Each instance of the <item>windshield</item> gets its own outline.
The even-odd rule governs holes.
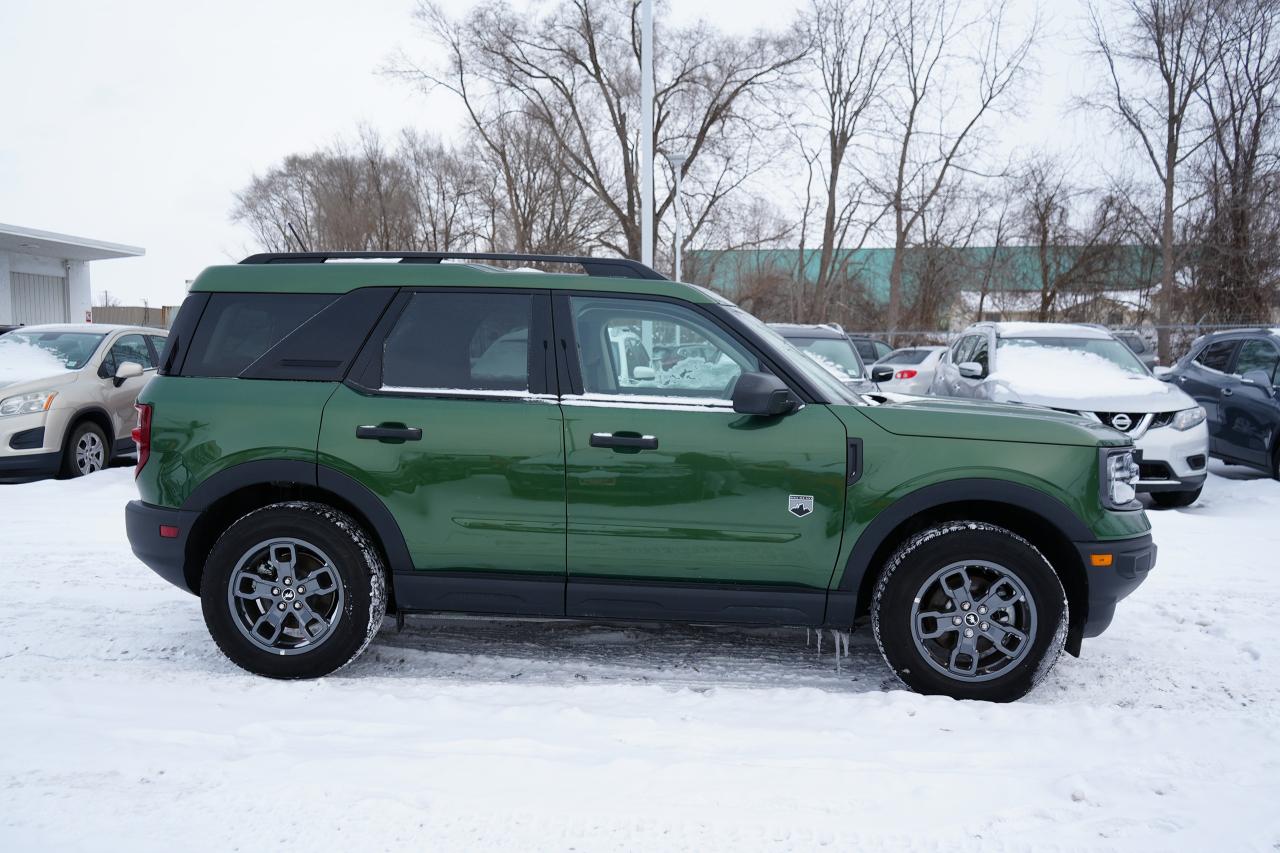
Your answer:
[[[832,402],[860,403],[859,397],[831,373],[773,329],[752,315],[736,306],[726,306],[726,310],[756,334],[765,339],[786,359],[787,365],[821,388]]]
[[[103,339],[103,334],[75,332],[44,332],[19,330],[7,333],[0,341],[0,364],[24,358],[29,361],[42,360],[54,369],[77,370],[83,367],[91,358]]]
[[[924,349],[901,349],[890,353],[881,359],[878,364],[922,364],[934,350]]]
[[[1092,354],[1101,357],[1128,372],[1140,375],[1149,375],[1148,370],[1129,348],[1119,341],[1110,338],[1104,339],[1071,338],[1063,337],[1042,337],[1026,338],[1013,337],[999,339],[998,349],[1018,347],[1052,348]]]
[[[820,364],[829,369],[833,366],[838,369],[837,377],[855,379],[863,377],[865,370],[859,354],[851,342],[843,338],[819,338],[792,335],[784,337],[795,347],[811,357],[816,357]]]

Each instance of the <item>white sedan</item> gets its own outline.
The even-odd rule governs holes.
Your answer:
[[[948,350],[945,346],[920,346],[896,349],[875,363],[894,368],[894,378],[878,383],[881,390],[921,396],[928,394],[941,356]]]

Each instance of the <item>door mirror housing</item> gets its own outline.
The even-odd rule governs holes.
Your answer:
[[[871,367],[870,374],[871,381],[878,383],[889,381],[893,379],[895,372],[893,368],[887,365],[875,365]]]
[[[1270,397],[1275,396],[1275,389],[1272,384],[1271,379],[1266,372],[1259,370],[1246,371],[1241,380],[1246,384],[1256,386]]]
[[[960,375],[965,378],[978,379],[983,378],[985,373],[984,369],[980,363],[972,361],[968,361],[958,364],[958,370]]]
[[[654,380],[656,377],[656,373],[652,367],[643,365],[639,365],[632,368],[631,373],[633,379],[643,381]]]
[[[771,374],[748,372],[741,375],[735,384],[732,396],[733,410],[740,414],[769,417],[789,414],[799,407],[800,401],[782,380]]]
[[[118,366],[113,378],[114,387],[119,387],[127,379],[143,375],[144,371],[142,365],[136,362],[128,361],[124,361]]]

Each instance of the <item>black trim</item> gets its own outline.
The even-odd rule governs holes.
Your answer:
[[[1207,472],[1183,477],[1179,477],[1170,471],[1169,478],[1177,481],[1169,483],[1144,483],[1140,480],[1136,487],[1138,493],[1170,492],[1191,491],[1202,487],[1207,478]]]
[[[0,476],[7,477],[32,476],[42,476],[56,473],[61,467],[61,452],[53,452],[9,457],[0,455]]]
[[[221,498],[246,487],[276,483],[295,483],[305,485],[317,485],[317,463],[297,460],[260,460],[237,464],[221,470],[202,481],[184,500],[180,509],[187,512],[199,512],[207,509]]]
[[[206,292],[191,293],[184,300],[168,332],[164,360],[158,364],[158,373],[163,376],[180,375],[186,359],[190,341],[208,304],[211,294]]]
[[[863,439],[854,437],[848,439],[847,464],[847,485],[852,485],[858,482],[861,478],[864,467],[863,458]]]
[[[132,551],[138,559],[167,581],[187,592],[197,594],[189,587],[184,573],[186,560],[186,544],[191,530],[198,521],[199,513],[152,506],[139,500],[132,500],[126,506],[126,532]],[[171,525],[178,528],[179,534],[176,538],[164,538],[159,535],[160,525]]]
[[[432,571],[397,572],[393,576],[394,592],[398,611],[419,612],[440,612],[522,616],[564,617],[565,576],[561,574],[548,575],[500,572]]]
[[[565,614],[570,617],[649,621],[724,623],[735,624],[822,626],[827,591],[813,588],[698,582],[654,582],[570,577],[565,591]]]
[[[117,439],[114,443],[112,454],[113,456],[126,455],[133,455],[137,453],[137,448],[131,436],[123,439]]]
[[[238,374],[240,378],[251,379],[301,381],[341,381],[371,332],[397,292],[392,288],[370,287],[349,291],[332,301],[283,337]]]
[[[367,439],[393,443],[402,443],[406,441],[419,441],[423,437],[421,428],[413,427],[381,425],[377,426],[366,425],[356,427],[355,434],[357,439]]]
[[[1088,594],[1088,610],[1081,635],[1086,638],[1096,637],[1105,631],[1112,620],[1116,604],[1136,589],[1147,577],[1156,564],[1157,548],[1150,534],[1123,540],[1078,542],[1073,543],[1079,552],[1086,573]],[[1091,563],[1091,555],[1101,553],[1112,554],[1114,563],[1109,567],[1094,567]]]
[[[13,433],[10,438],[9,443],[10,449],[21,450],[35,449],[43,447],[46,429],[42,426]]]
[[[438,264],[445,260],[492,261],[511,261],[574,264],[581,266],[587,276],[641,279],[667,281],[666,277],[640,262],[624,258],[598,258],[583,256],[505,253],[432,252],[337,251],[323,252],[258,253],[244,258],[239,264],[322,263],[330,259],[358,260],[363,259],[398,259],[402,263]]]

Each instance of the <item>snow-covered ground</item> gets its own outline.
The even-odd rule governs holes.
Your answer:
[[[1044,685],[1021,703],[1003,706],[915,696],[892,683],[868,636],[855,634],[849,659],[805,646],[805,632],[413,619],[401,635],[390,624],[359,662],[322,682],[281,683],[246,675],[220,657],[203,628],[197,600],[170,587],[131,557],[124,535],[123,503],[132,496],[131,470],[121,467],[78,481],[0,487],[0,851],[106,850],[749,850],[1276,850],[1280,843],[1280,483],[1217,467],[1197,507],[1152,515],[1161,561],[1149,582],[1123,604],[1109,633],[1086,643],[1083,659],[1064,658]]]

